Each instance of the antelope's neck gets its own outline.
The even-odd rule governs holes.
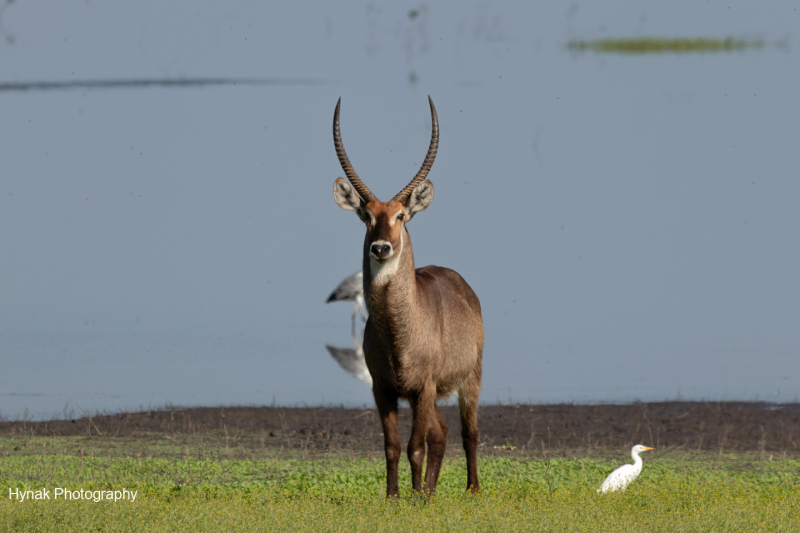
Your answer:
[[[410,236],[404,228],[402,235],[402,246],[399,254],[382,265],[378,265],[370,256],[369,251],[370,243],[365,241],[363,259],[364,287],[365,301],[371,317],[385,341],[395,345],[399,340],[410,338],[410,328],[414,321],[409,319],[416,309],[416,281],[413,252]]]

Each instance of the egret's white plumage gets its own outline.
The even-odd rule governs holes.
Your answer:
[[[636,479],[640,473],[642,468],[642,461],[638,454],[644,451],[653,450],[653,448],[640,445],[635,445],[630,452],[635,464],[626,464],[615,470],[607,477],[597,492],[602,493],[612,492],[618,490],[625,490],[629,483]]]
[[[366,322],[366,317],[364,312],[363,297],[363,271],[358,271],[341,282],[331,294],[325,303],[340,301],[355,301],[355,307],[352,314],[352,333],[355,338],[355,319],[357,313],[360,309],[362,320]]]

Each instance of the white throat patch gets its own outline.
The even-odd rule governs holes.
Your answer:
[[[401,257],[405,247],[404,238],[404,230],[401,234],[401,249],[399,253],[393,255],[389,260],[382,264],[377,263],[370,255],[370,266],[372,282],[381,285],[388,283],[396,272],[398,268]]]

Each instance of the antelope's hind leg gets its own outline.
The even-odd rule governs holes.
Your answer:
[[[435,493],[436,487],[444,456],[447,442],[448,428],[438,408],[434,405],[434,411],[427,437],[427,460],[424,490],[432,495]]]
[[[399,496],[398,475],[398,468],[401,451],[397,413],[398,407],[398,401],[396,395],[373,389],[373,393],[379,413],[384,433],[384,441],[387,475],[387,497]]]
[[[481,377],[480,367],[477,367],[464,383],[458,392],[461,424],[461,432],[467,463],[467,489],[474,493],[479,490],[479,484],[477,470],[477,451],[479,436],[477,421],[477,411]]]

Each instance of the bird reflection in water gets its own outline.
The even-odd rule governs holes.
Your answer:
[[[329,345],[325,346],[330,354],[344,370],[357,379],[371,386],[372,384],[372,379],[365,362],[364,353],[360,342],[355,342],[356,349],[348,348],[340,348]]]

